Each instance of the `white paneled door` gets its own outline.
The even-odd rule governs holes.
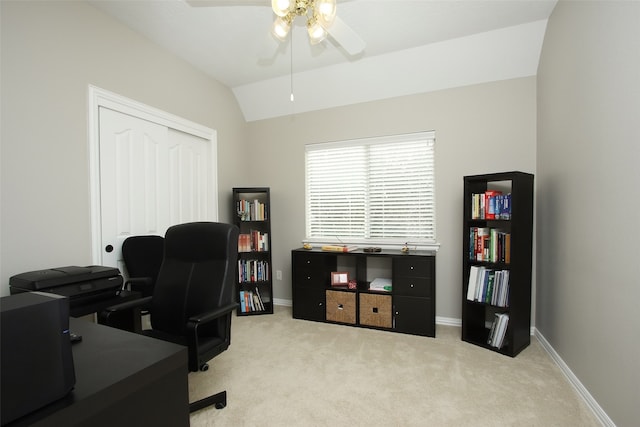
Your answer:
[[[161,124],[101,106],[99,110],[99,160],[101,243],[101,265],[118,267],[124,272],[121,257],[121,244],[128,236],[146,234],[163,235],[169,226],[190,221],[215,220],[217,215],[211,208],[213,204],[211,199],[216,194],[213,185],[215,180],[211,141]]]

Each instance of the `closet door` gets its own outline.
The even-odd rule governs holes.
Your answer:
[[[149,234],[163,235],[169,226],[185,222],[203,220],[215,220],[214,213],[210,212],[213,178],[211,159],[211,145],[209,141],[165,126],[104,107],[99,107],[100,198],[102,265],[118,267],[122,272],[121,247],[123,240],[132,235]]]

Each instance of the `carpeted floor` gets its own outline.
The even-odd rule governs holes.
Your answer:
[[[228,406],[221,410],[207,408],[191,415],[191,426],[435,426],[599,426],[598,421],[536,339],[532,336],[532,344],[515,358],[500,355],[461,341],[459,327],[437,326],[436,338],[430,338],[292,319],[290,307],[276,306],[275,315],[233,318],[231,348],[209,362],[209,372],[189,374],[190,396],[192,401],[224,389],[228,392]]]

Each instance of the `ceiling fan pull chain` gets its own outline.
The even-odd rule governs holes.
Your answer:
[[[291,31],[290,34],[291,41],[290,52],[290,102],[294,102],[293,81],[293,31]]]

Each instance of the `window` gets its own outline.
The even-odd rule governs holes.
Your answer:
[[[408,242],[415,244],[435,244],[435,198],[434,165],[435,139],[434,131],[410,134],[306,145],[306,232],[308,241],[377,244],[401,244]]]

